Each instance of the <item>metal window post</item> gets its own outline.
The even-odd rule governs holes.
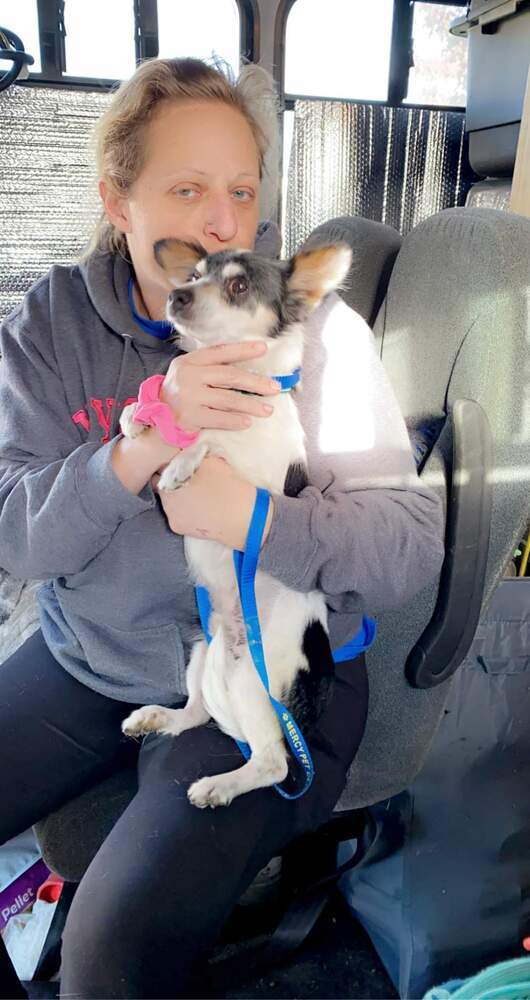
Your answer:
[[[62,79],[62,75],[66,70],[64,7],[64,0],[37,0],[37,5],[41,62],[41,76],[47,80],[58,81]]]
[[[146,59],[157,57],[159,52],[158,25],[157,0],[134,0],[134,36],[136,65]]]

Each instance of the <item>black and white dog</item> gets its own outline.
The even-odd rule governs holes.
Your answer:
[[[290,374],[302,364],[304,321],[327,293],[341,285],[351,265],[351,249],[342,243],[300,252],[288,262],[275,262],[253,252],[229,250],[209,255],[199,246],[170,239],[155,244],[155,255],[174,289],[168,299],[167,317],[179,333],[181,346],[191,348],[245,340],[264,340],[269,348],[265,355],[239,366],[265,376]],[[187,790],[190,801],[198,807],[228,805],[233,798],[251,790],[282,782],[288,774],[288,754],[278,719],[249,653],[231,550],[217,542],[187,536],[184,540],[186,558],[194,584],[208,588],[212,605],[210,620],[211,645],[203,638],[195,642],[187,669],[188,702],[183,710],[151,705],[135,711],[123,722],[122,730],[131,736],[154,732],[175,736],[212,718],[226,735],[249,744],[253,756],[235,771],[198,780]],[[288,707],[306,738],[326,705],[335,669],[328,637],[326,603],[321,592],[297,593],[258,568],[255,588],[271,695]],[[274,409],[272,415],[239,432],[214,429],[202,430],[196,443],[179,453],[164,470],[158,488],[175,489],[186,483],[208,453],[221,456],[247,481],[274,494],[296,495],[308,484],[304,435],[293,394],[297,389],[267,398]],[[134,403],[124,409],[120,426],[127,437],[142,433],[142,426],[133,422]]]

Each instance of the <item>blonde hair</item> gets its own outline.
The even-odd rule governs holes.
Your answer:
[[[145,129],[164,100],[189,100],[218,101],[239,111],[249,124],[257,146],[261,179],[265,173],[275,193],[278,176],[278,105],[272,77],[262,68],[252,64],[246,65],[235,82],[228,77],[229,68],[207,64],[196,58],[150,59],[142,63],[130,79],[122,83],[112,96],[109,106],[97,123],[95,131],[96,149],[96,165],[98,177],[106,179],[119,195],[126,196],[142,170],[145,160]],[[116,229],[102,210],[85,255],[95,250],[116,252],[128,258],[128,250],[125,235]]]

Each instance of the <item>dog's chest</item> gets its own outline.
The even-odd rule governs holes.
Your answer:
[[[257,487],[263,487],[274,493],[283,493],[287,471],[293,462],[305,462],[304,433],[294,401],[288,394],[273,400],[274,409],[272,415],[265,417],[252,417],[252,427],[241,431],[207,430],[202,433],[211,453],[220,455],[244,478]]]

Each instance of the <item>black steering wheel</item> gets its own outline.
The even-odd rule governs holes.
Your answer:
[[[32,65],[35,59],[25,51],[23,43],[19,37],[13,32],[0,26],[0,60],[10,60],[13,64],[10,69],[0,74],[0,91],[7,89],[17,78],[24,65]]]

